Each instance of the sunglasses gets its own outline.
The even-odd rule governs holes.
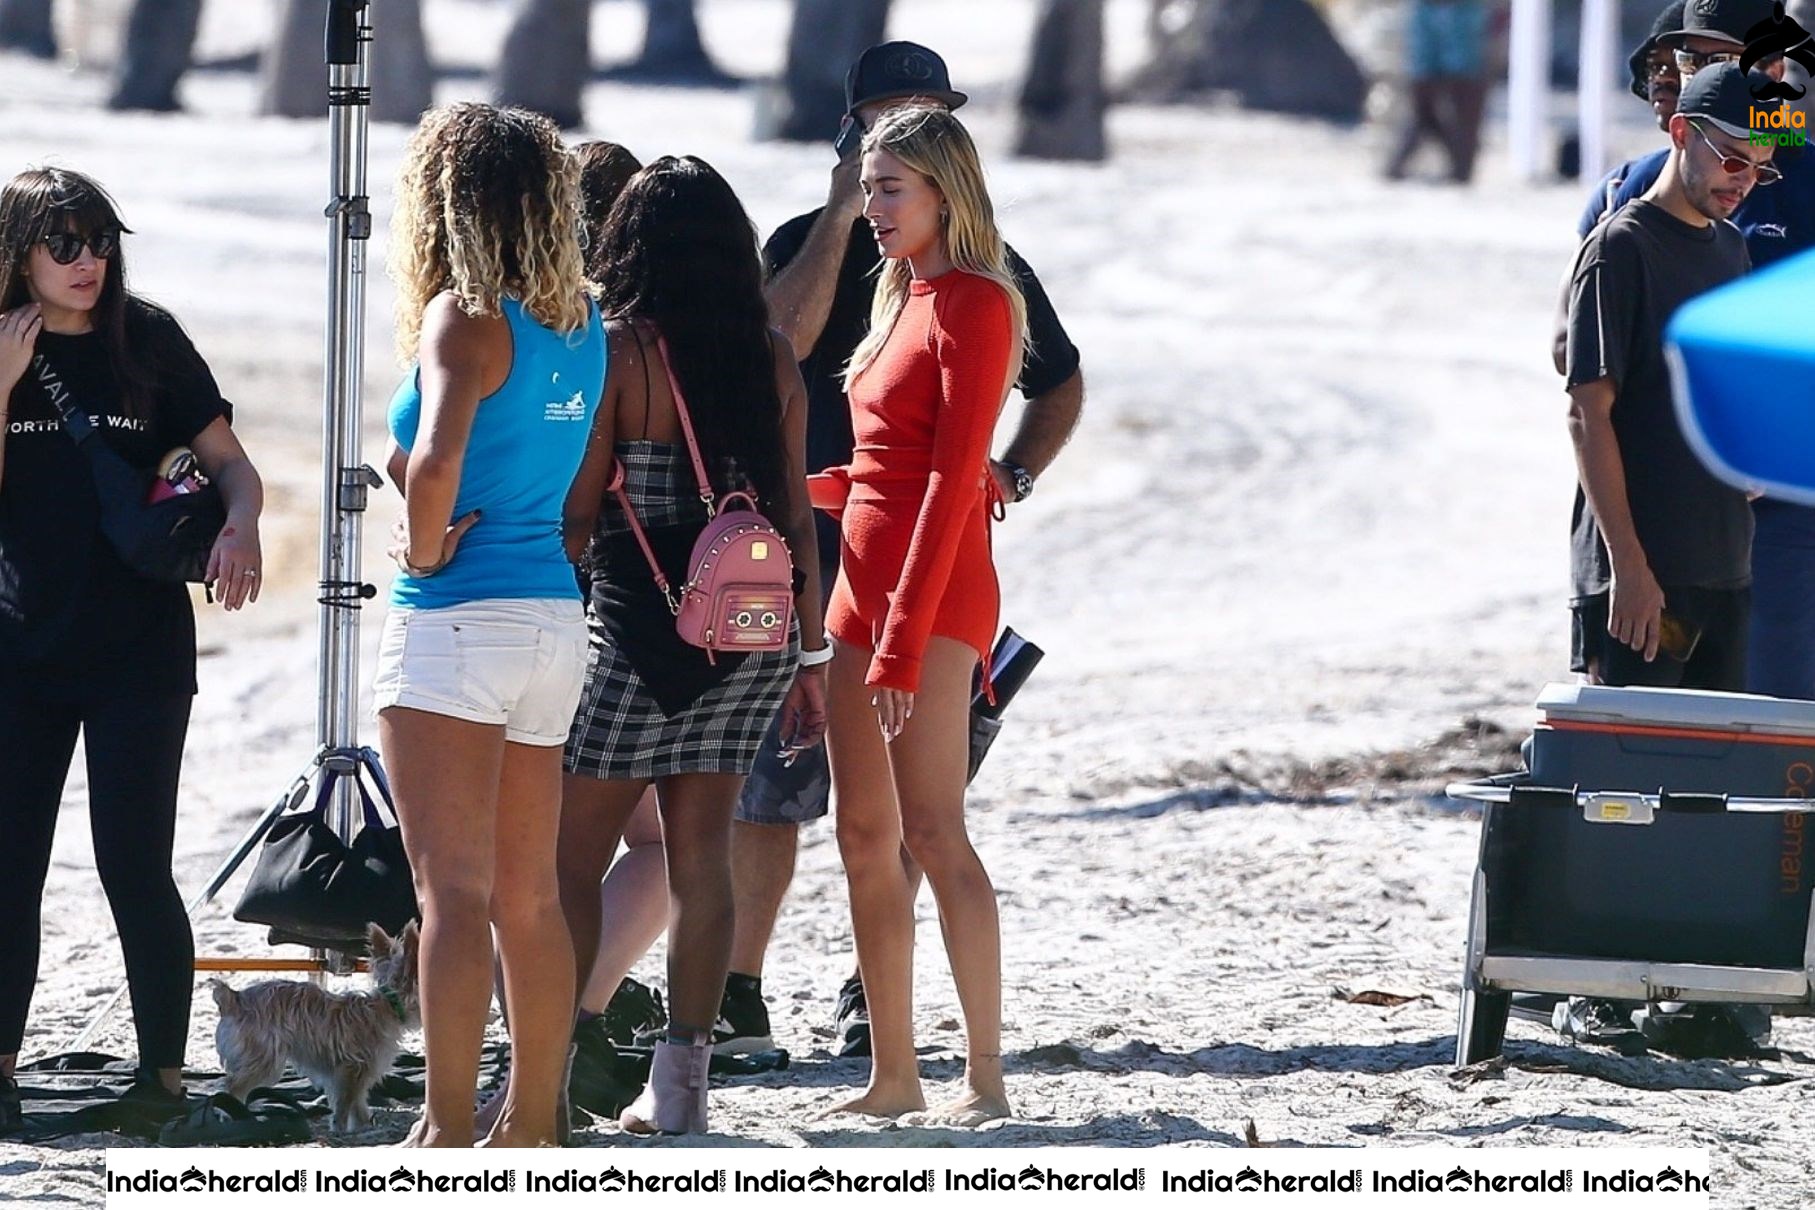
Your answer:
[[[1677,66],[1673,58],[1650,59],[1646,66],[1646,78],[1651,81],[1672,80],[1680,80],[1680,74]]]
[[[1707,67],[1726,62],[1737,62],[1741,57],[1741,51],[1708,52],[1704,53],[1678,48],[1673,52],[1676,65],[1682,73],[1692,73]],[[1761,60],[1761,66],[1770,62],[1770,59]]]
[[[1747,158],[1726,154],[1709,138],[1699,125],[1690,121],[1690,125],[1719,159],[1719,164],[1723,171],[1730,175],[1740,175],[1750,172],[1755,175],[1758,186],[1767,186],[1782,179],[1782,172],[1769,164],[1758,164]]]
[[[118,249],[121,232],[116,229],[104,228],[84,237],[74,232],[60,232],[47,235],[43,241],[53,261],[60,265],[72,265],[80,256],[85,245],[98,261],[112,257]]]

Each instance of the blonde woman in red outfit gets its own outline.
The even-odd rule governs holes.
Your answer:
[[[963,815],[972,675],[994,639],[999,597],[987,533],[994,500],[987,463],[995,423],[1021,363],[1026,308],[1007,264],[975,146],[962,125],[944,109],[910,108],[890,113],[865,137],[862,182],[868,219],[885,260],[867,335],[846,373],[856,445],[842,509],[842,566],[826,619],[837,646],[830,689],[828,738],[839,837],[871,1020],[873,1068],[864,1094],[831,1110],[894,1117],[925,1109],[912,1037],[913,892],[899,854],[904,843],[933,888],[967,1030],[967,1063],[962,1093],[927,1119],[969,1125],[1009,1115],[1000,1048],[1001,996],[999,925],[993,886],[967,835]]]

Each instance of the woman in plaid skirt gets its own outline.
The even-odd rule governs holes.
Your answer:
[[[609,369],[593,442],[574,492],[567,527],[572,554],[586,547],[592,567],[591,640],[585,690],[568,744],[560,850],[562,899],[573,937],[580,985],[586,984],[601,927],[598,885],[638,799],[652,782],[657,788],[673,907],[669,949],[670,1029],[655,1049],[649,1087],[620,1121],[638,1133],[703,1131],[711,1036],[729,963],[733,913],[729,855],[731,812],[762,740],[779,708],[786,748],[799,751],[819,742],[825,727],[824,667],[830,656],[821,615],[817,550],[804,478],[805,390],[788,341],[768,328],[754,229],[732,189],[700,159],[664,157],[634,177],[615,205],[589,267],[608,321]],[[631,505],[670,581],[684,582],[691,548],[707,519],[670,383],[681,391],[716,493],[747,489],[786,539],[793,559],[799,633],[783,651],[716,656],[685,643],[619,503],[605,492],[615,465],[621,465]]]

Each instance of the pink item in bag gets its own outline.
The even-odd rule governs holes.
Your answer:
[[[787,545],[747,492],[730,492],[721,499],[715,498],[678,380],[673,373],[664,339],[658,335],[657,344],[709,518],[688,559],[688,581],[676,591],[664,574],[625,491],[623,466],[616,463],[609,489],[616,494],[661,591],[676,616],[676,629],[683,641],[706,650],[713,662],[717,652],[777,651],[787,648],[794,606],[793,565]]]

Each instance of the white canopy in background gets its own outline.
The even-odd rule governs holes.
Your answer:
[[[1524,180],[1536,180],[1549,174],[1549,75],[1553,0],[1513,0],[1509,60],[1508,101],[1509,150],[1515,175]],[[1613,100],[1624,89],[1620,74],[1623,58],[1618,43],[1619,0],[1583,0],[1578,73],[1578,127],[1583,180],[1597,180],[1608,167],[1608,134]]]

